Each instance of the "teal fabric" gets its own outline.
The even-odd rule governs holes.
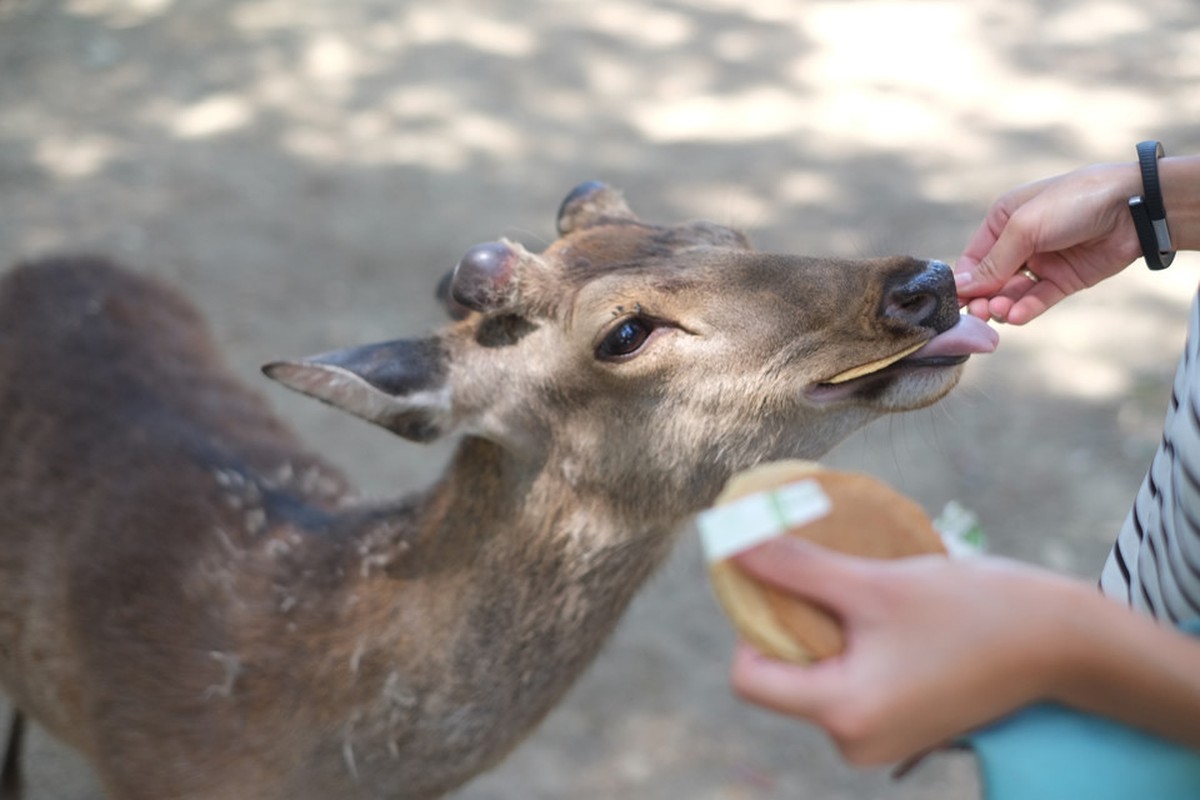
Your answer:
[[[988,800],[1173,800],[1200,800],[1200,753],[1113,721],[1050,703],[1026,708],[964,738],[964,743],[975,751],[980,768],[984,797]],[[1200,633],[1200,619],[1184,627],[1193,634]]]
[[[990,800],[1166,800],[1197,800],[1200,796],[1200,754],[1112,721],[1052,704],[1032,706],[968,737],[979,763],[984,797]]]

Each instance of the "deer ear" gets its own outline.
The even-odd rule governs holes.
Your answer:
[[[355,347],[295,360],[273,362],[262,367],[266,375],[286,386],[379,425],[407,439],[419,442],[431,441],[447,433],[453,424],[451,393],[447,380],[446,357],[439,339],[401,340]]]
[[[557,228],[560,235],[565,236],[575,231],[605,222],[610,222],[622,220],[635,221],[636,217],[619,192],[598,181],[588,181],[578,185],[570,191],[560,205],[557,218]]]

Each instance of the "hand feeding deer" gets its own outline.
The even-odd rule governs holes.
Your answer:
[[[538,255],[507,241],[473,247],[444,286],[455,322],[426,338],[369,345],[264,367],[269,377],[418,442],[459,431],[463,437],[444,474],[428,490],[390,503],[355,500],[338,472],[304,450],[258,396],[239,385],[222,365],[199,315],[174,290],[94,259],[56,259],[19,266],[0,283],[0,684],[17,708],[0,795],[18,796],[17,747],[24,713],[85,754],[112,800],[206,800],[437,797],[502,759],[543,718],[595,655],[638,587],[664,558],[679,527],[710,502],[732,472],[774,457],[816,457],[876,415],[930,405],[953,388],[966,356],[995,346],[987,326],[960,315],[947,266],[902,257],[857,261],[759,254],[731,229],[705,223],[666,227],[645,224],[606,186],[585,183],[566,197],[558,216],[559,239]],[[828,381],[864,363],[881,368],[854,380]],[[923,348],[885,367],[880,361],[925,342]]]

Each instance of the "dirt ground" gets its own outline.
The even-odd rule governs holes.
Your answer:
[[[248,0],[0,0],[0,264],[55,251],[99,251],[175,281],[204,308],[238,371],[259,384],[257,365],[271,358],[422,331],[442,321],[430,298],[436,279],[471,245],[505,235],[538,250],[553,236],[553,211],[571,185],[596,177],[623,189],[643,218],[667,223],[702,217],[743,228],[762,250],[856,256],[899,252],[953,260],[993,198],[1013,185],[1095,160],[1129,160],[1138,139],[1161,138],[1170,152],[1200,152],[1200,11],[1192,0],[1087,1],[939,0],[656,0],[439,0],[435,2]],[[876,423],[831,453],[827,462],[879,475],[935,511],[956,498],[982,515],[993,550],[1083,576],[1095,576],[1155,446],[1200,261],[1182,256],[1167,273],[1152,275],[1139,265],[1108,285],[1073,299],[1030,329],[1003,330],[1000,351],[971,363],[961,390],[937,408]],[[693,534],[685,532],[674,558],[644,591],[602,656],[564,703],[510,760],[456,795],[463,800],[550,798],[962,798],[978,796],[974,763],[966,756],[935,757],[903,781],[843,766],[820,732],[733,700],[725,680],[732,636],[709,595]],[[371,491],[394,491],[428,482],[448,448],[421,449],[275,387],[266,387],[284,415]],[[34,739],[33,799],[79,800],[99,796],[85,768],[40,734]]]

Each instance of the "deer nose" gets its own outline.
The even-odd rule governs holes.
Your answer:
[[[948,265],[940,261],[927,261],[924,269],[914,274],[910,272],[897,280],[888,288],[884,296],[882,314],[886,318],[917,326],[932,328],[938,332],[947,330],[957,324],[959,316],[956,291],[952,271]]]

